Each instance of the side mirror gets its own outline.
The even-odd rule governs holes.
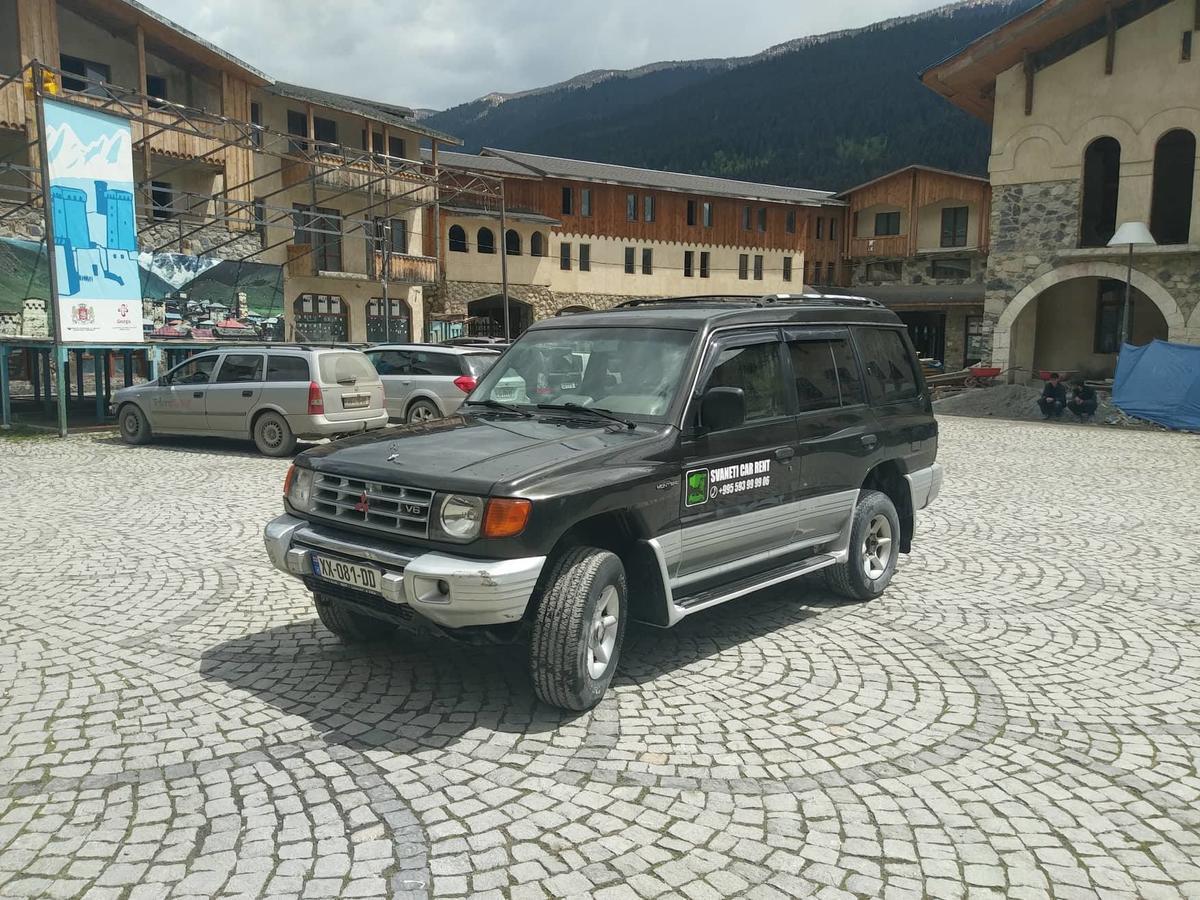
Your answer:
[[[701,426],[710,431],[721,431],[739,427],[744,424],[746,416],[745,394],[742,388],[720,386],[709,388],[702,397],[700,410]]]

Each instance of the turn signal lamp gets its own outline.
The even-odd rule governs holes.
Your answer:
[[[482,532],[483,537],[492,539],[513,537],[522,533],[527,525],[531,511],[531,502],[526,499],[490,499],[485,510]]]

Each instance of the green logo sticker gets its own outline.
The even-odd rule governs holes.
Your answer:
[[[686,476],[686,506],[691,507],[701,505],[709,501],[709,471],[705,469],[689,471]]]

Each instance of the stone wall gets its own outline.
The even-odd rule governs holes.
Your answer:
[[[42,241],[44,237],[44,230],[43,217],[40,210],[25,209],[18,213],[12,214],[0,222],[0,237],[4,237],[37,242]],[[4,204],[0,204],[0,214],[8,208]]]
[[[624,295],[616,295],[585,293],[555,292],[545,286],[531,285],[509,285],[509,297],[529,304],[532,308],[534,320],[552,317],[565,306],[583,306],[597,310],[608,309],[618,304],[635,298]],[[425,291],[430,310],[434,314],[466,315],[469,302],[499,294],[501,290],[500,283],[466,282],[444,282]]]
[[[974,251],[965,251],[959,255],[947,250],[931,254],[925,253],[910,257],[882,257],[857,259],[851,263],[849,272],[850,286],[921,285],[945,285],[980,284],[984,282],[987,264],[987,255]],[[969,257],[971,262],[971,274],[969,278],[933,278],[932,273],[933,262],[938,259]],[[870,277],[869,266],[875,263],[898,262],[902,265],[900,276],[897,280],[882,280]]]
[[[215,224],[207,225],[196,231],[196,224],[168,220],[140,228],[138,236],[140,248],[144,252],[181,253],[185,255],[208,257],[218,259],[241,259],[261,249],[261,239],[255,231],[232,231],[221,225]]]

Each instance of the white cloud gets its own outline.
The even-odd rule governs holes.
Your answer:
[[[278,79],[413,106],[448,107],[490,92],[528,90],[597,68],[626,68],[663,60],[747,55],[793,38],[861,25],[940,6],[940,0],[737,0],[613,0],[600,4],[561,3],[539,4],[523,0],[252,0],[144,0],[149,6]]]

